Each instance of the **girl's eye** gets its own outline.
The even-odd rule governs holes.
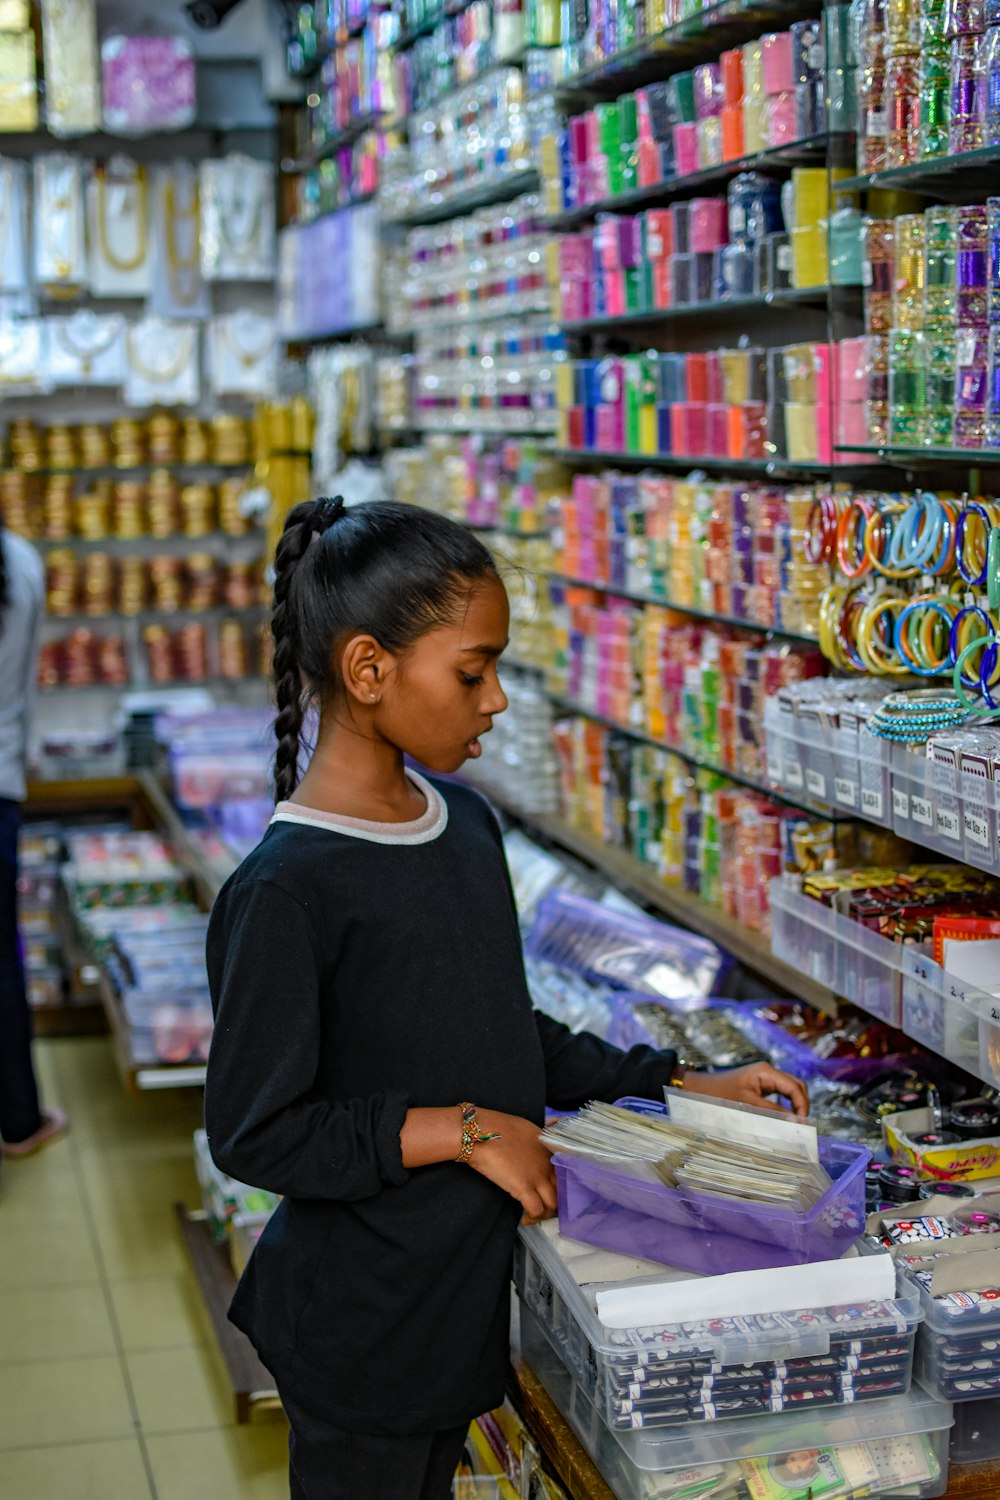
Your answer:
[[[460,674],[463,684],[469,687],[481,685],[484,680],[483,675],[471,675],[462,673]]]

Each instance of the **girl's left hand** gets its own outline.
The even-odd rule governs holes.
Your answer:
[[[790,1101],[795,1116],[806,1117],[810,1108],[807,1090],[799,1079],[764,1062],[758,1062],[734,1069],[713,1073],[687,1072],[684,1076],[684,1088],[693,1093],[781,1111],[783,1106],[766,1096],[778,1094]]]

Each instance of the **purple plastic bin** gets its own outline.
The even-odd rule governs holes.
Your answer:
[[[679,1002],[646,993],[630,992],[612,992],[609,996],[612,1009],[612,1019],[606,1040],[625,1050],[637,1045],[659,1046],[636,1011],[651,1003],[658,1004],[679,1015],[688,1015],[695,1011],[708,1009],[732,1011],[741,1009],[741,1002],[729,999],[712,997]]]
[[[540,905],[525,945],[528,954],[618,988],[697,1004],[711,992],[719,976],[730,963],[728,955],[707,939],[661,922],[614,911],[584,897],[560,889],[550,892]]]
[[[643,1181],[604,1165],[571,1155],[556,1154],[553,1158],[557,1181],[559,1229],[564,1236],[632,1256],[646,1258],[683,1269],[712,1274],[785,1266],[841,1257],[863,1231],[865,1220],[865,1170],[872,1156],[863,1146],[820,1137],[819,1159],[834,1181],[816,1205],[804,1212],[758,1205]],[[618,1103],[641,1112],[668,1115],[667,1108],[652,1101],[624,1099]]]

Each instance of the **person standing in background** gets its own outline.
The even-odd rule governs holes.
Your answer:
[[[37,681],[41,623],[46,602],[43,561],[30,543],[5,528],[0,531],[0,1135],[2,1154],[14,1158],[28,1156],[65,1132],[67,1120],[60,1110],[41,1107],[31,1054],[32,1022],[26,987],[17,914],[18,848],[22,804],[26,794],[26,768],[30,722]]]

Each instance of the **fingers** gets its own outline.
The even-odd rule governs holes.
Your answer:
[[[796,1116],[805,1117],[809,1114],[809,1102],[808,1093],[803,1083],[793,1075],[767,1065],[761,1071],[760,1085],[763,1091],[779,1093],[789,1100]]]
[[[533,1224],[553,1216],[554,1209],[546,1203],[539,1191],[527,1190],[521,1196],[521,1201],[524,1212],[521,1221],[526,1224]]]

